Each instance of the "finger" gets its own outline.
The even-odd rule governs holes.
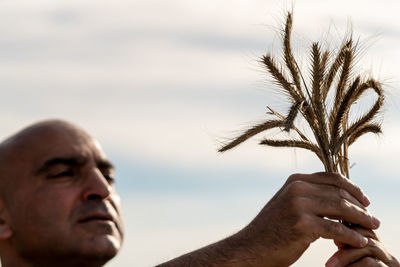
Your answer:
[[[342,188],[340,188],[339,191],[339,196],[344,199],[364,210],[366,210],[366,207],[362,204],[352,195],[346,190]]]
[[[374,239],[375,240],[379,241],[379,239],[375,232],[371,230],[367,229],[364,228],[356,225],[354,225],[349,228],[352,229],[359,233],[365,237]],[[346,244],[338,242],[339,241],[334,240],[335,245],[339,248],[346,246]]]
[[[393,261],[391,265],[389,266],[392,267],[400,267],[400,263],[397,259],[396,257],[392,256],[392,261]]]
[[[338,199],[336,200],[344,199],[364,210],[366,210],[366,207],[362,204],[353,196],[346,190],[332,185],[325,185],[309,183],[305,183],[308,185],[307,189],[304,193],[308,195],[311,195],[317,197],[323,197],[331,199]]]
[[[326,263],[326,267],[337,267],[341,266],[352,267],[388,267],[387,265],[382,262],[378,259],[371,257],[365,257],[360,260],[355,262],[348,265],[342,265],[339,263],[335,261],[329,261]]]
[[[291,175],[287,181],[287,184],[297,180],[300,180],[312,183],[318,184],[333,185],[337,187],[345,189],[348,192],[361,203],[365,206],[369,206],[370,202],[368,198],[365,194],[358,186],[348,179],[338,173],[332,173],[320,172],[309,175],[305,174],[297,174]]]
[[[350,227],[350,228],[356,231],[364,236],[368,238],[370,238],[377,241],[381,241],[380,240],[375,232],[372,230],[361,227],[358,225],[354,225]]]
[[[365,247],[369,240],[362,235],[351,229],[343,225],[342,223],[324,219],[319,217],[314,217],[315,222],[312,229],[315,231],[318,236],[328,239],[332,239],[344,244],[347,244],[353,247],[360,248]]]
[[[367,257],[362,259],[361,260],[351,264],[346,267],[387,267],[387,265],[386,265],[379,260],[371,257]]]
[[[332,184],[340,188],[344,189],[352,195],[361,203],[366,207],[370,204],[370,202],[368,198],[364,192],[353,182],[349,179],[338,173],[315,173],[314,175],[317,177],[322,177],[317,179],[325,179],[325,183]]]
[[[363,258],[368,257],[376,258],[386,264],[390,266],[394,261],[393,257],[388,253],[384,249],[382,244],[377,241],[370,239],[368,241],[368,245],[362,248],[345,247],[337,251],[327,262],[327,266],[335,266],[334,264],[338,264],[337,266],[346,266],[352,263],[354,263]]]
[[[336,219],[343,220],[350,223],[360,225],[366,228],[370,229],[374,229],[378,228],[380,223],[378,219],[368,213],[366,210],[362,209],[355,205],[344,199],[324,197],[318,198],[304,198],[300,201],[305,202],[302,204],[298,204],[309,208],[312,213],[317,215],[321,217],[327,217],[332,219]]]

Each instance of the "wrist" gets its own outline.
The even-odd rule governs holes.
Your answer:
[[[268,239],[264,238],[251,224],[237,233],[222,241],[221,248],[230,253],[230,255],[220,266],[248,266],[281,267],[286,265],[280,263],[281,262],[278,251],[273,249],[268,242]]]

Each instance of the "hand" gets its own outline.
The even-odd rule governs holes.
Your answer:
[[[388,252],[381,242],[377,236],[375,232],[358,226],[351,228],[369,239],[368,245],[362,248],[356,248],[340,243],[335,243],[340,249],[327,261],[326,266],[329,267],[338,267],[342,266],[357,267],[384,267],[400,267],[398,260]]]
[[[369,206],[369,201],[361,190],[349,180],[339,174],[331,173],[317,173],[310,175],[298,174],[290,176],[284,185],[266,205],[251,223],[239,232],[225,239],[187,254],[160,265],[164,267],[187,266],[248,266],[281,267],[290,265],[298,259],[311,243],[320,237],[332,239],[338,242],[360,248],[367,245],[368,239],[361,234],[332,219],[341,220],[354,224],[358,224],[368,229],[376,229],[379,225],[379,221],[368,213],[364,207]]]
[[[360,188],[349,180],[337,173],[316,173],[311,175],[297,174],[291,176],[283,186],[250,224],[243,231],[247,234],[247,239],[253,241],[253,249],[257,251],[259,256],[268,261],[267,266],[289,266],[299,258],[312,242],[321,237],[330,239],[359,248],[366,246],[368,241],[365,237],[356,231],[348,228],[341,223],[330,219],[342,220],[363,226],[368,229],[375,229],[379,227],[380,221],[368,213],[364,207],[369,206],[369,201]]]

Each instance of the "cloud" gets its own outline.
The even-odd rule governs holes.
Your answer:
[[[299,150],[260,147],[255,139],[234,150],[221,155],[215,153],[219,140],[235,136],[239,130],[264,119],[267,104],[286,113],[287,108],[273,89],[269,78],[257,62],[260,56],[272,50],[275,56],[280,50],[279,30],[285,7],[291,7],[291,2],[255,0],[249,1],[159,1],[82,1],[74,0],[63,3],[46,0],[0,1],[0,88],[2,93],[0,100],[1,137],[3,137],[27,124],[42,118],[61,117],[78,123],[99,139],[117,166],[119,178],[117,185],[127,203],[126,210],[130,231],[125,254],[114,266],[148,265],[152,259],[151,246],[158,241],[161,234],[170,246],[172,237],[177,244],[168,252],[161,242],[156,258],[161,260],[225,236],[251,218],[249,213],[236,214],[236,205],[243,201],[242,210],[255,212],[280,186],[290,173],[322,171],[322,166],[313,154]],[[323,1],[305,0],[294,5],[295,16],[294,35],[296,57],[307,59],[310,39],[323,39],[331,21],[335,22],[331,29],[332,47],[346,28],[348,16],[352,16],[355,32],[367,37],[381,30],[382,34],[365,54],[365,59],[359,63],[367,71],[372,68],[379,78],[396,77],[399,58],[397,22],[398,2],[388,1],[383,4],[361,1]],[[399,110],[393,105],[389,105],[382,138],[364,137],[351,151],[351,158],[356,164],[352,170],[352,178],[381,202],[385,204],[389,197],[396,203],[397,174],[398,126]],[[200,217],[210,218],[208,226],[178,224],[189,208],[203,210]],[[159,232],[151,232],[155,225],[144,226],[157,219],[157,213],[188,201],[187,205],[171,211],[176,218],[159,227]],[[213,209],[221,195],[226,202]],[[399,97],[391,91],[390,100],[396,103]],[[192,234],[193,240],[185,236],[196,231],[208,235]],[[392,78],[389,85],[396,88],[399,83]],[[389,224],[399,220],[387,216]],[[168,205],[156,208],[167,199]],[[360,6],[373,12],[361,12]],[[320,258],[317,252],[310,259]],[[135,263],[132,253],[139,258]],[[233,221],[223,220],[225,215]],[[274,131],[270,136],[279,135]]]

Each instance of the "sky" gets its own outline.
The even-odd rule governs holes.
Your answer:
[[[236,149],[221,155],[216,152],[220,143],[250,125],[264,119],[267,105],[283,111],[287,108],[259,62],[261,56],[271,52],[279,58],[280,48],[279,32],[287,10],[294,10],[294,53],[305,69],[310,42],[317,40],[334,48],[338,46],[351,23],[355,36],[360,37],[363,53],[359,60],[359,70],[381,80],[387,93],[382,136],[365,136],[350,149],[350,160],[355,164],[351,171],[351,179],[362,187],[372,200],[370,211],[382,220],[380,236],[394,255],[400,256],[398,221],[399,185],[397,163],[400,141],[398,137],[400,126],[398,63],[400,59],[399,2],[392,0],[385,1],[305,0],[289,1],[267,0],[122,0],[108,1],[0,0],[0,121],[0,138],[5,137],[30,123],[47,118],[62,118],[80,125],[99,140],[107,154],[117,167],[117,189],[122,197],[126,236],[122,252],[107,266],[152,266],[235,233],[249,223],[292,173],[311,173],[324,169],[315,156],[300,150],[259,147],[257,142],[262,136],[249,141]],[[321,240],[316,242],[294,266],[322,266],[335,250],[331,241]],[[368,108],[367,102],[359,108]]]

